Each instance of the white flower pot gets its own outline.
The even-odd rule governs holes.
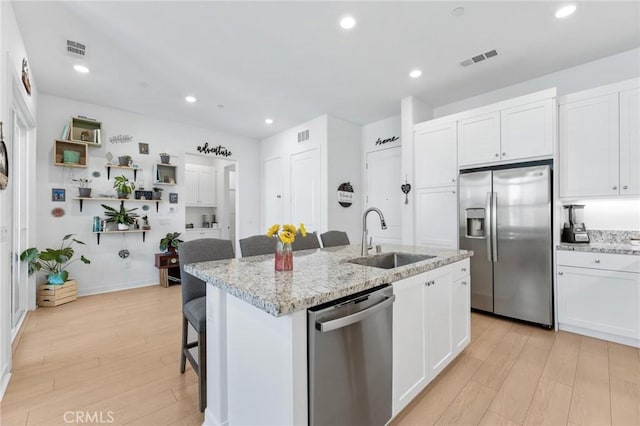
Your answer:
[[[128,228],[130,227],[126,224],[119,223],[118,226],[118,230],[123,231],[130,229]]]

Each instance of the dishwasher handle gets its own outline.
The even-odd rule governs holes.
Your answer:
[[[388,307],[395,301],[395,295],[386,298],[382,301],[366,309],[347,316],[323,322],[316,322],[315,327],[318,330],[322,332],[326,332],[345,327],[360,321],[379,311]]]

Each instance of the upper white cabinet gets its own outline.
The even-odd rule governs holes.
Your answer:
[[[211,167],[191,164],[186,164],[185,169],[186,199],[186,205],[189,206],[215,207],[217,204],[217,178],[216,169]]]
[[[501,115],[501,146],[500,159],[506,161],[513,159],[521,159],[552,155],[554,138],[554,99],[546,99],[541,101],[502,110]]]
[[[637,79],[625,82],[568,95],[559,99],[560,106],[559,119],[559,159],[560,197],[568,197],[635,195],[640,194],[640,123],[639,92]]]
[[[457,160],[457,122],[439,123],[428,123],[416,128],[414,138],[414,154],[415,188],[424,188],[454,186],[456,185],[458,171]]]
[[[499,161],[500,159],[500,111],[494,112],[458,121],[458,153],[460,166],[467,166]]]
[[[417,189],[415,197],[415,215],[416,227],[415,244],[419,246],[437,247],[441,248],[458,249],[458,196],[456,187],[446,187],[444,188]]]
[[[619,96],[620,106],[620,193],[623,195],[640,195],[640,89],[637,88],[620,92]]]

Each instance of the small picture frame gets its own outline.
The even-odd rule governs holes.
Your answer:
[[[177,204],[178,202],[178,193],[169,193],[169,202],[172,204]]]
[[[55,202],[65,202],[66,200],[66,190],[63,188],[52,188],[52,201]]]
[[[147,143],[139,143],[139,153],[145,155],[149,155],[149,144]]]

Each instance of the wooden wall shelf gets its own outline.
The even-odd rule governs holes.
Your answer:
[[[108,231],[92,232],[96,234],[97,240],[97,245],[101,244],[100,243],[100,235],[103,234],[119,234],[138,233],[142,233],[143,241],[144,242],[145,242],[146,236],[146,232],[151,230],[149,229],[142,230],[138,229],[134,229],[132,230],[128,230],[122,231],[118,230]]]
[[[54,143],[54,166],[87,168],[87,163],[88,151],[86,143],[75,142],[56,139]],[[64,151],[71,151],[79,153],[79,163],[64,163]]]
[[[161,163],[156,163],[155,170],[154,185],[177,185],[177,166],[169,164]]]
[[[106,164],[105,166],[107,170],[107,177],[108,181],[110,178],[110,174],[112,167],[113,169],[128,170],[132,170],[133,172],[134,180],[135,182],[137,178],[137,174],[138,170],[142,170],[141,168],[137,167],[136,168],[128,166],[123,166],[112,164]]]
[[[156,203],[156,212],[160,211],[159,210],[159,203],[163,200],[152,200],[130,199],[123,199],[104,197],[74,197],[73,200],[79,200],[80,204],[80,212],[84,211],[83,210],[83,202],[86,201],[120,201],[121,208],[124,204],[124,202],[151,203]]]
[[[101,139],[101,122],[92,119],[80,117],[72,117],[70,125],[70,133],[69,137],[72,142],[83,143],[89,146],[96,147],[102,146]],[[82,136],[83,132],[88,133],[88,140],[82,140]]]

